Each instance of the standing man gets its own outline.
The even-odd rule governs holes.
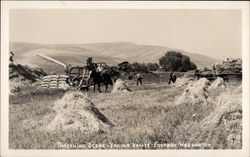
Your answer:
[[[142,84],[142,79],[143,79],[140,73],[141,72],[138,72],[135,77],[136,79],[136,83],[138,87],[139,83],[140,83],[141,86]]]
[[[95,63],[93,63],[93,61],[92,57],[89,57],[87,60],[87,68],[89,71],[89,72],[88,76],[86,80],[87,84],[89,84],[89,81],[92,71],[96,71],[97,67]]]
[[[10,63],[15,64],[15,61],[14,54],[11,50],[9,59]]]
[[[89,71],[97,70],[96,69],[97,67],[95,63],[93,63],[93,61],[92,57],[89,57],[87,60],[87,67]]]
[[[86,61],[86,68],[83,69],[82,74],[82,78],[79,84],[78,88],[82,88],[81,87],[83,83],[85,78],[86,78],[86,84],[89,85],[89,82],[92,71],[96,71],[96,65],[97,64],[93,63],[93,61],[92,57],[88,57]],[[85,77],[87,74],[87,78]]]
[[[169,82],[167,83],[171,84],[171,82],[175,83],[176,79],[176,75],[175,74],[172,70],[170,71]]]

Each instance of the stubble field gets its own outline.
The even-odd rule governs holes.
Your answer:
[[[172,84],[162,83],[156,83],[146,84],[138,87],[134,84],[129,84],[132,92],[110,93],[92,93],[92,91],[82,94],[89,98],[99,111],[109,119],[115,126],[103,131],[91,132],[87,132],[72,129],[68,130],[59,129],[52,131],[45,129],[57,114],[54,109],[55,102],[62,98],[65,94],[73,91],[58,89],[43,89],[36,86],[27,86],[22,88],[20,93],[10,97],[9,112],[9,148],[12,149],[197,149],[241,149],[241,117],[225,113],[220,113],[219,111],[223,103],[218,104],[221,93],[233,94],[232,92],[238,88],[240,83],[236,82],[226,83],[226,88],[220,88],[210,91],[210,100],[207,104],[197,103],[193,104],[188,102],[180,104],[176,104],[177,100],[182,94],[186,87],[178,87]],[[214,114],[218,114],[218,119],[213,119]],[[231,125],[232,120],[237,126]],[[232,142],[231,137],[237,139]],[[224,119],[223,123],[219,122]],[[237,106],[241,105],[241,101]],[[239,112],[242,112],[240,108]]]

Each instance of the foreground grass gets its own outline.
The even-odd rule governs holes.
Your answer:
[[[62,97],[66,91],[56,89],[52,90],[42,89],[37,89],[34,87],[27,87],[18,95],[10,97],[10,121],[9,144],[10,148],[19,149],[59,149],[57,145],[64,144],[84,144],[88,146],[87,148],[109,149],[110,144],[117,144],[111,149],[127,149],[126,144],[134,145],[133,149],[174,149],[183,148],[187,149],[196,148],[236,148],[238,147],[225,145],[225,141],[217,139],[223,139],[227,136],[227,132],[225,132],[221,129],[209,131],[204,135],[204,131],[200,125],[200,122],[213,111],[213,104],[209,105],[195,104],[197,105],[184,104],[176,106],[174,102],[178,96],[182,93],[184,89],[163,83],[164,84],[149,84],[139,87],[132,84],[131,88],[133,92],[127,93],[118,93],[114,94],[108,93],[88,94],[92,101],[107,118],[115,124],[115,127],[105,132],[89,134],[72,130],[73,131],[66,131],[48,132],[43,129],[53,118],[55,115],[53,108],[54,102]],[[204,143],[209,145],[198,145],[190,147],[186,144]],[[166,147],[165,143],[170,144],[179,144],[172,147],[170,146]],[[98,145],[95,144],[106,144],[106,146]],[[194,113],[198,116],[193,117]],[[126,145],[123,147],[120,145]]]

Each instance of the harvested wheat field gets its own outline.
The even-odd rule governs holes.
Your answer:
[[[241,91],[241,82],[224,82],[225,86],[220,89],[219,81],[211,82],[204,78],[203,79],[190,81],[187,85],[181,86],[170,85],[164,82],[160,83],[146,84],[143,86],[138,87],[134,84],[128,83],[124,86],[124,82],[120,80],[110,87],[110,91],[118,86],[131,92],[124,92],[120,90],[109,93],[93,93],[93,91],[86,93],[71,90],[39,88],[32,86],[25,86],[21,88],[19,93],[10,96],[10,130],[9,134],[10,148],[17,149],[191,149],[195,148],[200,149],[236,149],[241,148],[242,126]],[[183,145],[183,143],[196,143],[196,145]],[[217,88],[208,88],[216,83]],[[71,147],[75,144],[78,147]]]

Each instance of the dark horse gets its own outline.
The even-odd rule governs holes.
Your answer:
[[[97,85],[99,93],[100,91],[101,93],[100,87],[102,84],[105,85],[105,92],[107,92],[108,87],[109,83],[111,85],[113,85],[113,82],[111,77],[110,74],[106,73],[101,74],[97,72],[94,70],[93,70],[90,75],[90,84],[93,84],[94,86],[94,93],[95,91],[95,86]]]

